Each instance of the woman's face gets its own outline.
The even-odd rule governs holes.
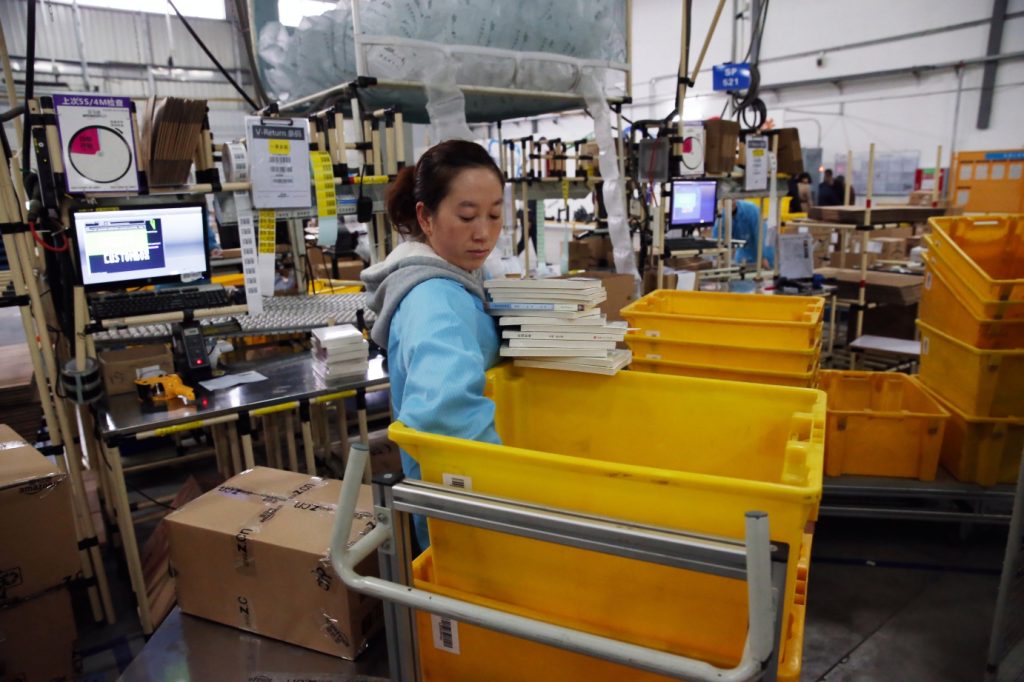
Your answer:
[[[502,225],[502,185],[493,171],[485,168],[470,168],[462,171],[452,179],[447,195],[432,214],[421,201],[416,204],[417,218],[429,244],[437,254],[450,263],[465,270],[470,271],[480,268],[496,244]]]

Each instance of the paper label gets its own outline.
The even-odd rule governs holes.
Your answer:
[[[275,253],[276,241],[276,217],[274,209],[261,209],[258,211],[259,219],[259,254]]]
[[[53,94],[53,101],[61,147],[60,153],[64,164],[66,186],[69,193],[100,192],[135,193],[139,190],[134,132],[130,98],[93,93],[79,94]]]
[[[431,614],[431,621],[434,644],[435,648],[455,654],[460,654],[460,649],[458,627],[458,622],[450,618]]]
[[[444,473],[442,477],[443,484],[447,486],[468,491],[473,489],[472,478],[467,476]]]
[[[929,351],[930,343],[929,337],[925,336],[921,338],[921,355],[928,355]]]
[[[249,169],[251,177],[253,203],[256,208],[307,208],[311,203],[307,120],[302,118],[268,119],[250,115],[246,120],[246,144],[249,154]]]
[[[257,315],[263,313],[263,301],[260,293],[258,273],[258,252],[255,228],[250,196],[247,192],[235,192],[234,196],[238,222],[239,239],[242,256],[242,263],[248,311],[249,315]]]
[[[270,140],[268,145],[269,151],[272,155],[286,155],[290,153],[290,142],[287,140]]]
[[[924,282],[924,286],[925,290],[930,290],[932,287],[932,275],[931,271],[926,271],[925,276]]]
[[[314,181],[318,220],[318,235],[317,242],[320,247],[332,246],[336,243],[338,229],[337,216],[338,210],[332,161],[328,152],[312,152],[310,156]]]
[[[644,330],[646,336],[654,338],[659,338],[660,336],[660,331],[658,330]]]

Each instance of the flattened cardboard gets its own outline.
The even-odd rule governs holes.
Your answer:
[[[6,425],[0,425],[0,549],[0,604],[13,600],[27,598],[70,580],[78,574],[80,566],[69,481],[66,475]]]
[[[15,682],[69,682],[74,679],[73,653],[76,636],[75,622],[68,588],[60,588],[5,608],[0,608],[0,680]]]
[[[104,389],[107,395],[116,395],[135,392],[136,369],[158,364],[165,373],[174,373],[173,355],[165,344],[149,344],[99,353],[99,361],[104,384]]]
[[[166,517],[172,567],[175,572],[179,607],[187,613],[347,659],[355,659],[383,621],[379,601],[347,590],[333,571],[327,556],[341,482],[258,466],[236,476]],[[369,486],[362,486],[350,542],[372,529],[372,494]],[[377,575],[375,553],[358,568],[362,574]]]

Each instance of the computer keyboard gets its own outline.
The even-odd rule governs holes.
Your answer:
[[[199,286],[150,291],[109,294],[90,300],[90,307],[94,320],[115,319],[188,310],[225,307],[232,304],[226,288],[218,285],[203,285]]]

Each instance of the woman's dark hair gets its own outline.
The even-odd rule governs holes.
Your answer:
[[[484,168],[492,171],[503,184],[503,175],[488,152],[477,143],[461,140],[449,140],[436,145],[427,150],[415,165],[403,168],[387,192],[386,205],[388,215],[392,223],[401,234],[412,239],[423,240],[423,233],[416,216],[416,203],[423,202],[428,211],[434,212],[440,203],[448,194],[452,180],[463,170],[474,168]]]

